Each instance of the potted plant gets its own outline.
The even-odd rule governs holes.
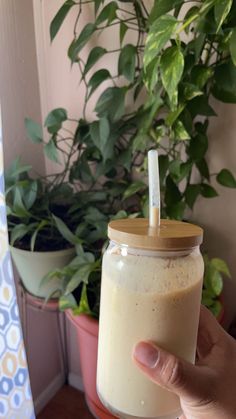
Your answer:
[[[204,275],[203,287],[202,298],[202,303],[211,310],[220,323],[222,323],[224,316],[224,306],[222,297],[223,285],[223,275],[231,279],[231,274],[225,261],[219,258],[215,258],[209,259],[208,255],[204,255],[205,270]]]
[[[187,219],[198,197],[213,198],[219,194],[212,185],[212,178],[223,186],[236,188],[236,179],[226,167],[216,174],[211,174],[207,161],[209,118],[216,116],[210,100],[212,96],[224,102],[236,103],[236,52],[235,48],[236,26],[236,3],[231,0],[222,3],[217,0],[200,0],[197,4],[180,0],[176,1],[157,0],[147,5],[142,0],[130,1],[108,1],[93,0],[89,6],[83,0],[79,3],[65,1],[51,23],[50,32],[52,41],[70,10],[76,7],[78,12],[74,27],[74,37],[68,49],[68,55],[72,63],[78,64],[86,90],[84,101],[83,119],[78,120],[75,129],[79,144],[85,148],[73,168],[81,182],[89,187],[99,179],[103,190],[107,194],[105,201],[100,202],[100,213],[105,213],[109,219],[118,211],[134,212],[147,216],[148,198],[146,182],[147,150],[156,147],[160,153],[160,174],[163,217]],[[99,270],[100,254],[96,242],[87,243],[88,232],[99,234],[100,214],[94,227],[92,223],[78,228],[76,235],[83,240],[82,247],[77,248],[79,258],[84,251],[96,255],[95,260],[90,257],[91,270],[80,265],[79,259],[78,276],[75,271],[64,270],[58,274],[65,279],[64,292],[60,300],[61,309],[72,308],[75,314],[85,313],[94,315],[94,300],[98,309],[100,279]],[[218,314],[220,306],[214,302],[222,290],[221,273],[228,275],[226,265],[215,259],[207,260],[203,301]],[[100,44],[92,47],[86,59],[81,54],[82,49],[97,34],[108,31],[110,27],[119,28],[120,47],[112,50]],[[95,108],[96,118],[88,122],[87,113],[87,103],[104,81],[105,86],[97,100]],[[117,57],[117,72],[113,73],[99,64],[101,57]],[[83,8],[94,6],[94,19],[81,28],[81,15]],[[126,43],[128,33],[136,33],[134,42]],[[93,163],[97,169],[91,174],[90,168]],[[97,298],[91,300],[91,289]],[[88,204],[84,213],[92,206]]]
[[[31,172],[31,166],[21,164],[20,159],[16,159],[5,173],[7,214],[11,253],[25,288],[33,295],[43,298],[50,298],[58,296],[61,289],[61,284],[55,277],[50,282],[41,286],[41,280],[48,272],[55,268],[59,269],[68,264],[75,254],[74,245],[79,242],[78,238],[73,244],[66,236],[68,226],[73,230],[79,219],[79,214],[72,216],[69,212],[75,201],[76,193],[70,181],[66,179],[68,169],[73,152],[73,142],[68,151],[64,149],[61,153],[60,158],[64,158],[64,168],[54,175],[32,177]],[[52,137],[47,143],[43,141],[42,131],[38,125],[29,119],[26,120],[26,126],[29,138],[36,143],[44,143],[44,150],[47,157],[54,161],[59,162],[59,157],[60,145],[56,133],[63,121],[64,114],[62,109],[56,109],[48,115],[45,124]]]

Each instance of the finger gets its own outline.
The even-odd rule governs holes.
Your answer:
[[[209,386],[212,386],[211,378],[207,367],[198,367],[178,358],[153,344],[152,342],[140,342],[135,346],[133,354],[133,359],[138,366],[151,380],[165,388],[175,393],[180,397],[184,397],[185,399],[204,400],[205,395],[209,395]]]

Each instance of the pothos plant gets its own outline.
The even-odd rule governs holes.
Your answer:
[[[118,211],[126,210],[147,216],[148,200],[147,187],[145,182],[147,166],[146,156],[149,148],[159,149],[162,216],[180,220],[185,219],[199,197],[213,198],[218,195],[216,184],[236,189],[236,178],[227,168],[223,168],[217,173],[212,174],[207,162],[209,118],[217,117],[210,97],[229,103],[236,103],[236,0],[200,0],[196,1],[170,0],[141,1],[66,0],[50,24],[51,41],[55,38],[68,13],[73,10],[75,18],[73,30],[73,38],[68,48],[68,56],[72,64],[78,66],[85,89],[83,116],[75,122],[75,135],[79,151],[79,158],[72,164],[71,171],[88,188],[99,179],[100,187],[105,188],[112,203],[112,212],[107,211],[108,217]],[[98,272],[100,265],[91,260],[90,271],[83,275],[84,263],[77,259],[79,266],[61,274],[65,280],[64,294],[61,300],[61,307],[79,307],[76,311],[94,312],[92,305],[88,302],[86,290],[100,283],[100,276],[94,281],[94,271]],[[217,314],[220,309],[217,299],[222,290],[222,274],[230,275],[225,262],[215,258],[210,262],[207,258],[203,296],[204,302]],[[101,92],[97,99],[94,109],[96,116],[92,121],[88,119],[87,104],[99,88]],[[119,47],[109,48],[100,41],[100,33],[119,38]],[[82,23],[83,12],[88,7],[94,16],[86,24]],[[117,66],[113,72],[103,64],[105,56],[107,63],[116,60]],[[78,259],[82,253],[82,247],[78,248]],[[99,291],[95,300],[98,308]],[[75,298],[79,288],[79,298]],[[103,214],[103,205],[99,210]],[[84,237],[85,250],[87,245]]]

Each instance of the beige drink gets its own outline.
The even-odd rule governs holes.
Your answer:
[[[191,362],[195,361],[195,354],[203,272],[203,262],[199,250],[162,251],[158,252],[129,248],[113,244],[106,253],[103,260],[101,305],[98,360],[97,385],[99,395],[102,401],[120,417],[155,418],[175,419],[181,411],[178,397],[156,385],[140,372],[133,363],[131,356],[134,345],[141,340],[152,340],[162,347]]]

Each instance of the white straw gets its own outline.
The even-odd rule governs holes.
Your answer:
[[[148,153],[148,162],[149,184],[149,223],[150,227],[158,227],[160,224],[160,188],[159,173],[158,152],[155,150],[150,150]]]

